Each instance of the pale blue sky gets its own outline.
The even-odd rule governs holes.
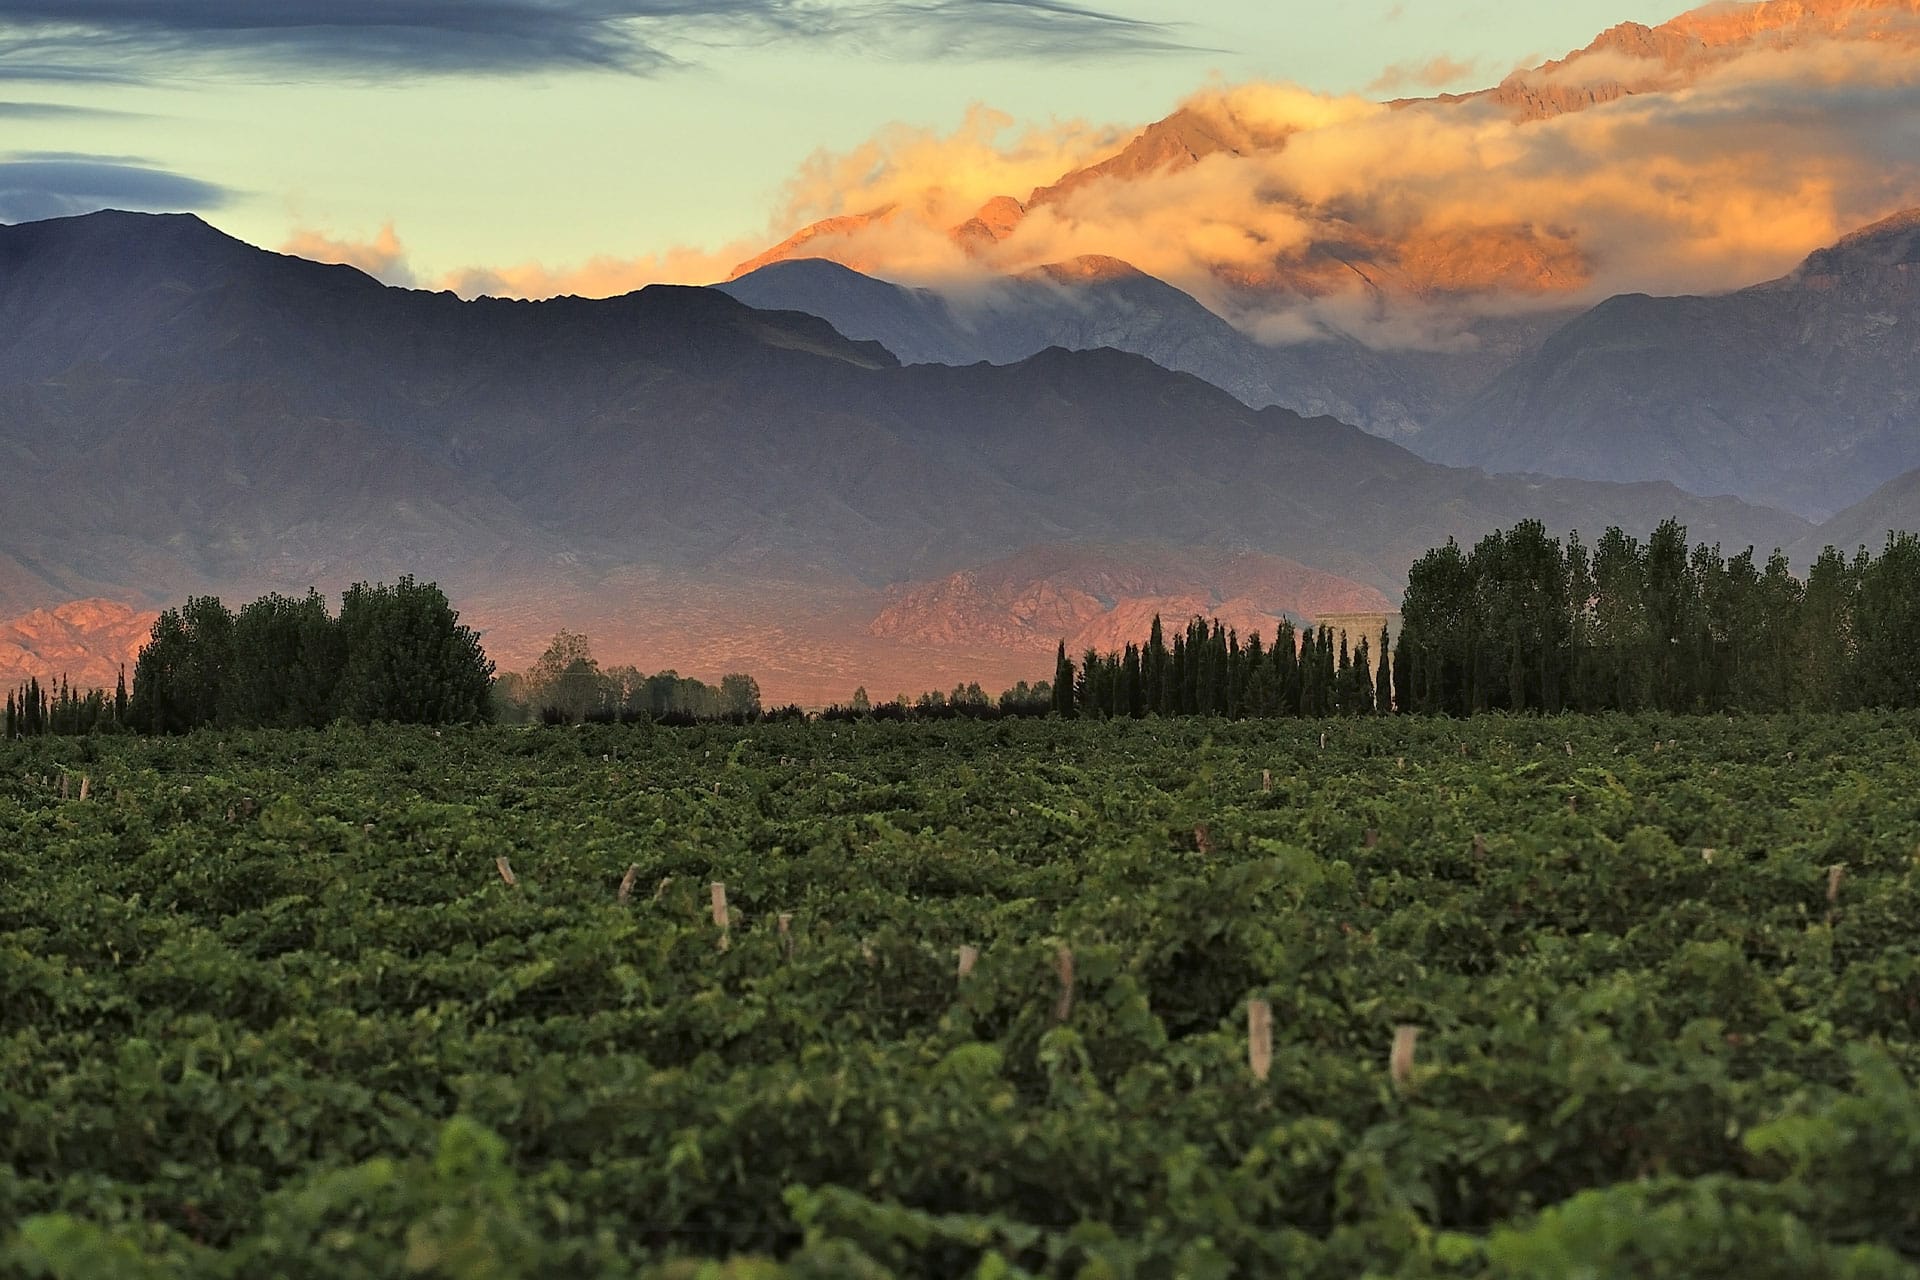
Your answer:
[[[1689,6],[1655,0],[1559,0],[1501,4],[1460,0],[1362,0],[1344,5],[1267,0],[1090,0],[1089,10],[1048,0],[632,0],[594,7],[572,0],[510,0],[520,14],[497,30],[467,31],[468,12],[454,0],[277,0],[292,15],[307,3],[325,24],[258,30],[255,0],[0,0],[0,221],[108,204],[195,208],[244,239],[274,247],[298,227],[364,240],[392,221],[422,279],[460,267],[640,256],[680,245],[713,247],[770,230],[783,183],[815,149],[847,150],[892,121],[947,131],[978,101],[1030,122],[1071,119],[1138,126],[1161,116],[1210,78],[1286,80],[1327,92],[1367,91],[1388,67],[1451,59],[1464,68],[1448,89],[1488,85],[1516,66],[1570,51],[1617,21],[1661,22]],[[612,7],[640,15],[630,28],[579,15]],[[393,27],[392,14],[412,8],[425,29]]]

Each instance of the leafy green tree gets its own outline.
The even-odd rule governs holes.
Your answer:
[[[1803,708],[1820,710],[1841,709],[1847,705],[1851,686],[1850,656],[1854,640],[1856,581],[1855,569],[1830,545],[1818,556],[1809,571],[1802,596],[1799,632],[1796,701]]]
[[[485,721],[489,716],[494,663],[486,657],[475,632],[458,622],[458,615],[435,583],[419,584],[408,574],[392,585],[357,583],[344,593],[338,622],[345,640],[346,663],[336,696],[337,713],[360,723],[459,723]]]
[[[145,734],[177,734],[193,728],[190,698],[186,690],[190,640],[179,609],[163,610],[151,626],[148,641],[137,654],[129,712],[129,724]]]
[[[594,656],[587,635],[562,628],[555,635],[547,648],[528,671],[525,679],[526,689],[535,710],[542,713],[553,712],[569,723],[578,723],[602,705],[607,693],[598,662]]]
[[[742,673],[732,673],[723,676],[719,686],[719,695],[723,715],[748,718],[757,717],[761,711],[761,693],[755,677]]]
[[[1403,611],[1403,640],[1408,651],[1406,668],[1413,704],[1405,709],[1444,714],[1465,714],[1471,709],[1472,677],[1477,645],[1474,572],[1457,543],[1450,539],[1445,546],[1428,551],[1411,567]]]
[[[1920,540],[1910,533],[1890,533],[1879,558],[1859,560],[1853,622],[1853,701],[1863,707],[1896,708],[1920,706]]]
[[[232,663],[220,701],[222,723],[253,727],[315,727],[328,723],[345,661],[344,639],[319,593],[310,591],[304,599],[295,600],[272,593],[243,607],[233,622]]]

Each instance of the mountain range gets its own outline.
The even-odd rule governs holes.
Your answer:
[[[1654,26],[1622,22],[1567,56],[1516,71],[1483,91],[1372,103],[1262,85],[1218,87],[1038,186],[955,206],[945,174],[877,161],[885,182],[845,180],[833,212],[738,265],[722,288],[758,307],[807,311],[912,363],[1010,363],[1051,347],[1124,349],[1216,384],[1250,405],[1338,417],[1443,462],[1600,479],[1669,481],[1698,494],[1728,493],[1823,521],[1920,463],[1914,268],[1920,154],[1897,144],[1920,120],[1920,0],[1722,0]],[[1674,296],[1605,285],[1655,282]]]
[[[445,583],[508,665],[529,659],[557,625],[594,625],[616,657],[760,672],[771,697],[845,697],[848,679],[913,688],[947,672],[983,679],[1044,676],[1045,634],[1014,651],[996,626],[1018,624],[1018,591],[974,591],[944,648],[899,622],[916,589],[1046,546],[1073,550],[1041,577],[1117,611],[1134,598],[1201,598],[1274,618],[1399,589],[1408,563],[1428,546],[1536,515],[1555,528],[1648,527],[1670,514],[1727,545],[1797,545],[1813,532],[1800,518],[1733,499],[1693,497],[1669,485],[1562,480],[1440,466],[1337,420],[1250,407],[1209,383],[1119,351],[1047,349],[1010,365],[910,365],[807,314],[756,310],[716,290],[658,286],[616,299],[507,302],[389,288],[356,271],[255,250],[190,217],[108,213],[0,228],[0,449],[21,500],[0,507],[0,616],[97,596],[147,608],[204,589],[236,596],[413,572]],[[1158,548],[1133,598],[1113,594],[1112,557]],[[1240,554],[1291,560],[1299,571],[1250,573]]]
[[[1107,347],[1140,354],[1171,370],[1190,373],[1224,389],[1251,407],[1283,406],[1308,416],[1331,416],[1403,442],[1457,407],[1570,314],[1559,310],[1475,321],[1472,349],[1446,352],[1377,350],[1350,336],[1327,332],[1309,341],[1276,345],[1259,342],[1188,294],[1113,258],[1084,257],[946,291],[904,286],[865,275],[828,259],[796,258],[774,262],[714,287],[757,308],[800,311],[823,317],[849,337],[879,342],[905,363],[1014,363],[1054,346],[1077,351]]]
[[[784,260],[717,287],[752,305],[819,314],[847,335],[880,341],[902,360],[955,364],[1015,361],[1049,347],[1125,349],[1214,383],[1253,407],[1276,405],[1356,423],[1441,463],[1595,479],[1668,481],[1697,494],[1727,493],[1820,520],[1865,498],[1888,479],[1920,466],[1920,210],[1909,210],[1841,239],[1782,278],[1718,296],[1619,296],[1581,312],[1536,312],[1479,321],[1476,346],[1457,352],[1376,350],[1348,337],[1279,345],[1260,344],[1185,293],[1115,261],[1075,262],[951,293],[893,285],[825,260]]]

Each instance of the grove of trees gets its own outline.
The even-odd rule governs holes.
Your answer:
[[[317,591],[299,600],[269,594],[232,613],[216,596],[193,597],[160,615],[137,659],[126,723],[139,732],[169,734],[205,727],[313,728],[341,719],[362,723],[465,723],[489,719],[493,665],[437,585],[406,576],[393,585],[357,583],[343,594],[340,612],[334,617]]]
[[[1298,631],[1290,621],[1282,620],[1270,645],[1256,633],[1244,641],[1220,623],[1196,616],[1167,644],[1161,619],[1156,616],[1146,642],[1103,655],[1089,649],[1076,666],[1062,643],[1057,652],[1051,695],[1053,712],[1064,717],[1093,717],[1209,715],[1232,717],[1362,715],[1392,709],[1387,662],[1375,662],[1373,641],[1362,635],[1350,646],[1347,633],[1324,626]],[[1389,635],[1382,629],[1378,652],[1385,654]]]
[[[1284,620],[1270,645],[1197,617],[1168,645],[1158,617],[1146,642],[1104,655],[1089,650],[1076,665],[1062,644],[1056,654],[1051,710],[1062,716],[1218,715],[1232,717],[1357,715],[1392,712],[1464,715],[1487,711],[1785,712],[1920,708],[1920,538],[1892,532],[1878,556],[1861,547],[1851,559],[1828,547],[1800,580],[1778,550],[1761,566],[1751,548],[1729,558],[1716,546],[1689,544],[1685,527],[1665,521],[1644,543],[1611,527],[1590,550],[1576,534],[1554,539],[1537,520],[1486,535],[1468,551],[1451,541],[1412,565],[1399,636],[1350,637],[1324,626],[1299,632]]]
[[[563,629],[557,633],[543,655],[525,672],[503,673],[495,684],[497,718],[508,723],[570,724],[593,721],[752,719],[762,713],[760,688],[753,676],[737,673],[724,675],[717,686],[667,670],[647,676],[631,665],[601,668],[585,635]]]
[[[1591,550],[1573,533],[1563,542],[1530,520],[1482,538],[1469,552],[1452,542],[1421,557],[1408,574],[1395,701],[1404,710],[1461,715],[1482,711],[1836,711],[1920,706],[1920,538],[1892,532],[1877,557],[1861,547],[1851,559],[1828,547],[1801,580],[1778,551],[1760,565],[1751,549],[1728,558],[1717,546],[1689,545],[1686,528],[1668,520],[1644,542],[1609,528]]]

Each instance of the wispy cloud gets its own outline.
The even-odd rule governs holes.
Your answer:
[[[57,103],[0,100],[0,120],[48,120],[125,119],[137,113]]]
[[[584,69],[659,74],[718,48],[758,45],[777,40],[846,43],[886,56],[990,59],[1114,56],[1186,49],[1175,27],[1056,0],[0,0],[0,78],[165,77],[185,59],[242,74],[305,75],[358,79],[394,74],[507,74]]]
[[[1482,73],[1482,64],[1476,59],[1461,60],[1441,55],[1424,61],[1395,63],[1385,68],[1379,76],[1367,86],[1367,92],[1374,94],[1398,94],[1411,88],[1429,91],[1453,88]]]
[[[228,205],[234,194],[225,187],[151,165],[134,157],[99,156],[62,152],[26,152],[0,155],[0,222],[21,222],[74,215],[110,208],[144,211],[205,211]]]

